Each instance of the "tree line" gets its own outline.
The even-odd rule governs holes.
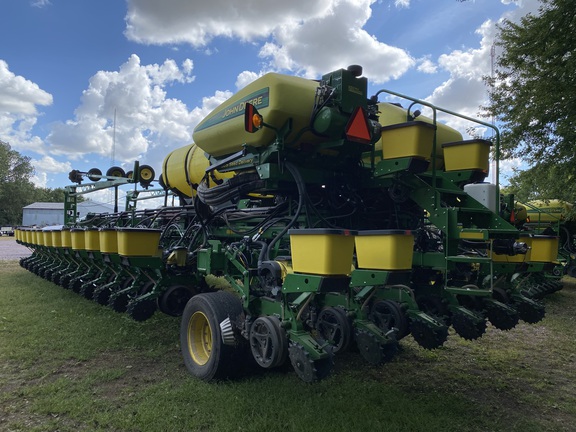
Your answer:
[[[17,151],[11,148],[10,144],[0,140],[0,225],[5,226],[13,226],[21,224],[22,220],[22,208],[35,202],[64,202],[65,189],[61,188],[50,189],[37,187],[30,180],[35,173],[30,158],[22,155]]]
[[[538,13],[525,15],[518,24],[505,19],[499,26],[496,44],[502,51],[496,62],[497,71],[494,76],[484,78],[489,87],[489,104],[483,109],[486,115],[494,118],[501,130],[502,158],[519,158],[529,168],[518,172],[511,178],[507,191],[513,193],[523,202],[535,199],[559,199],[574,203],[576,199],[576,40],[576,11],[573,0],[541,0]]]

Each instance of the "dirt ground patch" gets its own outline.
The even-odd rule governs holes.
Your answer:
[[[14,237],[0,236],[0,261],[5,260],[17,260],[22,257],[26,257],[31,255],[30,249],[17,243]]]

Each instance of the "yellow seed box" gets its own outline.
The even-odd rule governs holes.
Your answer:
[[[141,256],[157,256],[159,251],[159,242],[162,230],[158,229],[144,228],[137,228],[123,227],[118,229],[117,233],[118,251],[119,255],[124,256],[132,257]]]
[[[118,253],[118,237],[117,232],[115,228],[99,228],[100,248],[101,253]]]
[[[293,229],[289,231],[291,248],[292,264],[294,272],[301,273],[305,273],[328,276],[333,275],[347,275],[351,273],[354,248],[354,232],[346,230],[332,229]]]
[[[412,268],[414,237],[410,231],[398,230],[371,230],[367,231],[359,231],[355,239],[356,252],[358,264],[358,268],[385,270],[407,270]]]
[[[445,171],[478,170],[488,172],[489,168],[489,160],[490,148],[492,144],[490,141],[479,139],[467,140],[442,144],[445,166]]]
[[[419,121],[413,121],[384,127],[381,129],[382,153],[383,159],[391,159],[413,157],[430,160],[432,152],[434,136],[436,128],[431,124]]]

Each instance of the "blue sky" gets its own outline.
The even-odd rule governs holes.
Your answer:
[[[113,164],[130,170],[135,159],[154,167],[158,176],[163,157],[172,150],[192,142],[192,130],[203,117],[233,93],[268,70],[316,79],[326,72],[354,64],[362,64],[372,92],[385,87],[475,117],[487,94],[481,78],[490,72],[490,49],[495,38],[495,23],[504,17],[515,21],[528,12],[535,12],[538,0],[469,0],[463,3],[453,0],[325,0],[318,2],[299,0],[247,0],[240,2],[228,0],[97,0],[0,0],[0,56],[0,139],[31,159],[36,169],[35,184],[45,187],[61,187],[69,183],[68,172],[73,169],[85,171],[96,166],[104,172]],[[467,125],[456,122],[450,125],[465,129]]]

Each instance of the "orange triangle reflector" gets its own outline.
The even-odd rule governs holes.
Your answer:
[[[348,140],[363,143],[371,143],[371,136],[368,122],[366,113],[363,107],[357,107],[353,113],[346,127],[345,132],[346,136]]]

